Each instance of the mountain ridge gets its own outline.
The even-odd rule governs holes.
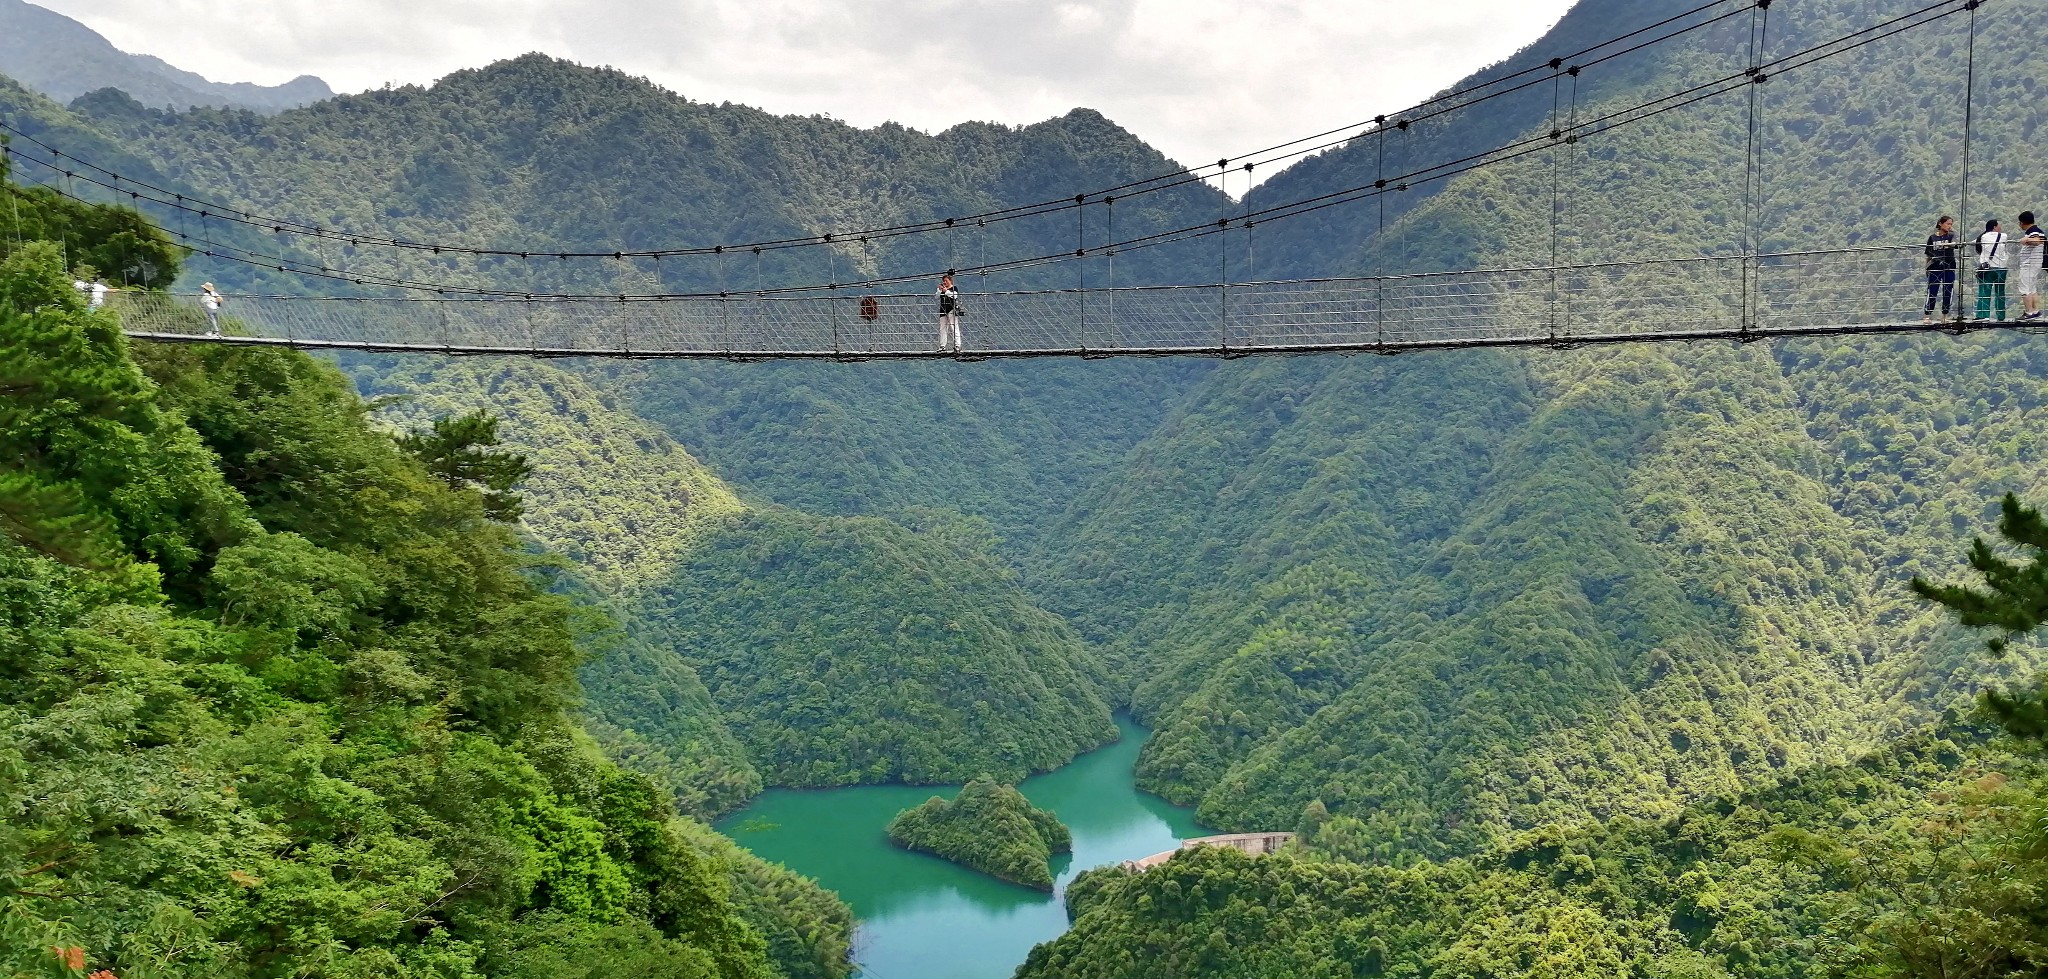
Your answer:
[[[319,78],[303,74],[281,85],[267,86],[244,82],[219,84],[151,55],[125,53],[80,22],[24,0],[0,0],[0,71],[61,103],[100,89],[116,88],[142,103],[157,108],[227,107],[274,113],[334,96],[333,91]]]

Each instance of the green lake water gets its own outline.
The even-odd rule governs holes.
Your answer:
[[[717,823],[717,828],[761,856],[816,879],[842,897],[860,920],[854,951],[862,979],[1006,979],[1036,944],[1055,938],[1068,928],[1061,896],[1068,881],[1085,869],[1173,849],[1182,838],[1206,835],[1189,810],[1140,792],[1133,784],[1133,765],[1149,731],[1119,716],[1120,740],[1054,771],[1028,779],[1019,787],[1035,805],[1054,811],[1073,831],[1074,854],[1055,860],[1058,891],[1050,895],[982,875],[937,858],[898,849],[888,842],[884,828],[896,813],[936,795],[951,797],[958,787],[869,786],[827,790],[770,790],[743,810]]]

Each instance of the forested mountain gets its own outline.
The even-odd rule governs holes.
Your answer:
[[[1925,728],[2038,661],[1990,661],[1905,588],[1909,577],[1944,568],[2002,491],[2048,497],[2048,463],[2035,443],[2048,407],[2048,357],[2032,335],[1975,336],[1206,364],[627,366],[368,362],[349,366],[367,391],[417,397],[388,411],[391,424],[491,406],[535,465],[524,531],[623,611],[614,655],[585,668],[592,728],[622,757],[662,777],[695,812],[722,811],[759,785],[1009,777],[1058,763],[1109,735],[1108,706],[1126,701],[1157,729],[1140,762],[1141,782],[1224,829],[1289,829],[1313,813],[1321,853],[1309,869],[1205,855],[1139,881],[1101,884],[1078,932],[1037,965],[1107,975],[1141,942],[1208,942],[1198,888],[1253,932],[1266,895],[1313,895],[1344,910],[1310,933],[1357,952],[1347,963],[1438,961],[1449,975],[1507,975],[1543,932],[1592,935],[1556,975],[1642,974],[1775,976],[1824,957],[1825,905],[1863,882],[1813,884],[1745,834],[1783,824],[1844,847],[1896,846],[1917,820],[1963,819],[1982,774],[2027,778],[2003,752]],[[968,124],[935,136],[693,103],[630,78],[529,56],[420,87],[348,97],[270,118],[239,112],[163,113],[105,94],[64,109],[8,90],[0,110],[80,153],[107,152],[179,188],[303,220],[429,239],[596,249],[773,237],[928,218],[1110,185],[1172,166],[1106,120],[1084,111],[1020,130]],[[1756,86],[1763,119],[1752,226],[1745,90],[1412,192],[1386,211],[1369,204],[1259,227],[1259,273],[1289,275],[1582,262],[1911,241],[1961,197],[1965,18],[1958,15]],[[484,261],[332,246],[322,262],[454,281],[638,289],[733,288],[945,267],[982,248],[1008,255],[1071,247],[1073,225],[1048,222],[718,262]],[[1572,89],[1534,89],[1385,137],[1390,159],[1443,160],[1550,130],[1553,104],[1593,117],[1741,70],[1756,14],[1730,3],[1716,29],[1589,69]],[[2048,9],[2015,3],[1980,9],[1971,202],[2007,217],[2032,203],[2028,137],[2041,121],[2029,51]],[[1909,10],[1900,0],[1811,0],[1771,10],[1765,53],[1793,51]],[[1669,14],[1637,0],[1588,0],[1493,78]],[[1372,182],[1381,145],[1369,135],[1272,178],[1251,206]],[[1210,959],[1159,959],[1162,975],[1317,975],[1288,949],[1251,942]],[[1131,233],[1214,219],[1224,200],[1193,187],[1119,216]],[[1118,264],[1129,281],[1187,281],[1214,269],[1213,242]],[[1783,890],[1794,922],[1741,910]],[[216,280],[293,287],[202,263]],[[1803,951],[1757,952],[1788,932],[1810,941]],[[1730,849],[1725,863],[1688,863],[1700,847]],[[1054,283],[1073,267],[987,286]],[[1897,297],[1900,319],[1920,312],[1911,283]],[[1393,934],[1418,915],[1443,930]]]
[[[682,823],[658,786],[607,761],[571,721],[578,647],[573,607],[530,574],[511,530],[489,515],[483,494],[378,429],[339,371],[292,351],[128,349],[110,312],[86,309],[54,241],[11,246],[0,266],[0,437],[9,465],[0,478],[0,796],[9,815],[0,832],[0,959],[9,975],[258,976],[585,976],[631,970],[708,979],[841,974],[849,921],[829,896]],[[71,224],[70,237],[103,249],[97,216],[46,194],[15,201],[42,228]],[[161,234],[138,223],[122,231],[130,248],[164,244]]]
[[[1146,784],[1233,827],[1286,818],[1312,799],[1379,812],[1403,847],[1463,846],[1503,826],[1616,808],[1665,813],[1689,796],[1866,749],[1975,681],[1902,649],[1919,628],[1897,614],[1897,583],[1940,537],[1923,532],[1977,512],[1993,490],[2039,482],[2025,457],[1995,469],[1948,461],[1964,481],[1885,512],[1904,451],[1897,426],[1945,446],[2031,423],[2027,393],[1973,411],[1981,391],[2026,387],[2034,371],[2023,343],[1884,342],[1856,347],[1857,370],[1835,370],[1845,351],[1791,344],[1769,358],[1688,352],[1240,365],[1214,370],[1145,365],[962,369],[653,367],[603,371],[624,400],[765,499],[841,515],[942,507],[987,517],[1031,588],[1109,649],[1135,707],[1165,728],[1146,753]],[[79,106],[88,124],[189,185],[306,220],[497,244],[540,239],[573,248],[791,234],[940,214],[1143,174],[1167,165],[1086,112],[1015,132],[970,125],[933,137],[688,103],[627,77],[529,57],[418,88],[344,99],[270,119],[216,111],[171,116],[104,99]],[[1739,128],[1744,101],[1725,98],[1582,141],[1567,152],[1462,177],[1392,214],[1385,239],[1362,235],[1348,271],[1399,261],[1436,267],[1546,260],[1552,180],[1571,204],[1556,253],[1593,258],[1617,236],[1696,252],[1729,248],[1743,236]],[[1876,230],[1829,221],[1837,174],[1867,190],[1857,213],[1889,214],[1946,193],[1960,98],[1947,99],[1959,20],[1775,79],[1766,100],[1764,240],[1865,239]],[[1577,105],[1590,115],[1725,72],[1739,16],[1697,36],[1600,65],[1579,79]],[[692,536],[637,528],[644,506],[618,498],[613,515],[540,509],[530,523],[543,541],[607,574],[603,540],[630,541],[649,583]],[[667,287],[743,278],[744,263],[649,267],[416,265],[371,249],[336,259],[366,270],[520,275],[537,284],[654,279]],[[1548,119],[1516,95],[1401,134],[1428,160],[1507,140]],[[1608,763],[1517,801],[1451,772],[1575,757],[1600,744]],[[1641,4],[1586,3],[1503,72],[1650,16]],[[1788,51],[1886,14],[1867,5],[1809,6],[1777,16],[1767,51]],[[1812,540],[1791,546],[1752,525],[1755,505],[1702,506],[1739,488],[1770,488]],[[1870,140],[1845,124],[1927,88],[1912,130]],[[1986,14],[1985,61],[2016,65],[2030,12]],[[891,245],[836,254],[849,268],[884,272],[938,259]],[[1918,406],[1871,415],[1856,380],[1887,375]],[[1188,189],[1132,232],[1214,209],[1213,193]],[[1280,189],[1367,151],[1370,137],[1273,179]],[[1747,698],[1697,712],[1706,677],[1730,681]],[[1987,198],[2011,170],[2009,139],[1988,150]],[[689,180],[636,181],[663,157],[689,160]],[[783,260],[751,271],[768,283],[810,273]],[[1502,655],[1545,633],[1572,640],[1548,652]],[[1132,278],[1193,275],[1157,255]],[[1875,533],[1878,513],[1920,532],[1901,542]],[[1893,454],[1860,466],[1839,456],[1868,442]],[[619,457],[568,453],[559,473]],[[1752,569],[1768,572],[1731,597],[1728,581]]]
[[[23,0],[0,0],[0,71],[61,103],[104,88],[117,88],[143,104],[157,108],[187,109],[200,106],[243,108],[261,112],[274,112],[305,105],[334,95],[318,77],[302,76],[277,87],[244,83],[217,83],[151,56],[121,52],[100,35],[72,19]]]
[[[866,782],[957,783],[984,773],[1011,781],[1055,767],[1116,737],[1105,675],[1096,656],[1063,621],[1032,606],[989,551],[987,532],[969,519],[938,511],[907,527],[877,518],[824,518],[767,508],[719,529],[676,570],[671,581],[634,598],[634,609],[654,639],[694,664],[770,784],[820,786]]]
[[[1128,451],[1157,428],[1184,389],[1214,368],[1210,362],[1107,360],[1078,363],[818,366],[807,364],[649,364],[611,372],[607,377],[635,412],[662,427],[726,477],[758,496],[814,513],[891,515],[912,508],[948,509],[987,519],[1009,555],[1032,552],[1036,535],[1066,511],[1080,492],[1117,469]]]
[[[828,120],[776,118],[738,107],[696,105],[624,76],[531,57],[453,76],[431,89],[379,93],[265,120],[246,113],[159,114],[109,96],[80,102],[76,122],[46,108],[34,113],[39,138],[88,143],[101,137],[162,154],[143,166],[162,178],[329,223],[374,223],[420,235],[459,234],[486,244],[800,234],[854,221],[909,219],[990,207],[1006,194],[1052,194],[1055,187],[1124,181],[1172,167],[1092,112],[1021,130],[967,125],[933,138],[899,129],[861,132]],[[618,661],[628,677],[676,676],[675,650],[706,676],[763,640],[758,622],[712,621],[722,604],[634,596],[699,594],[701,576],[770,574],[741,562],[789,559],[748,549],[749,535],[768,535],[798,549],[789,570],[843,566],[847,582],[893,582],[890,589],[846,597],[849,622],[873,619],[880,601],[888,629],[820,649],[821,632],[786,638],[785,657],[836,656],[851,686],[805,672],[749,674],[747,691],[712,685],[712,697],[770,783],[831,784],[867,779],[960,780],[986,771],[1021,778],[1113,737],[1101,668],[1065,627],[1029,606],[998,564],[925,534],[768,511],[738,522],[713,519],[739,511],[729,492],[668,440],[622,418],[575,375],[532,365],[402,370],[366,362],[356,372],[370,391],[419,394],[436,412],[488,407],[510,421],[512,440],[536,459],[526,525],[540,543],[577,561],[590,583],[636,609],[630,617],[664,639]],[[837,514],[899,514],[919,506],[971,511],[1002,521],[997,534],[1024,536],[1147,431],[1172,388],[1202,368],[1167,365],[1076,365],[1046,372],[994,365],[963,381],[927,371],[878,384],[819,371],[647,368],[589,373],[741,475],[758,477],[755,493]],[[636,741],[631,754],[696,787],[683,793],[724,809],[752,778],[706,727],[701,758],[662,758],[647,734],[678,714],[646,703],[620,714],[606,694],[645,688],[587,675],[601,722]],[[777,254],[754,267],[537,268],[533,283],[617,283],[653,273],[664,284],[705,284],[723,275],[821,275]],[[814,718],[761,716],[762,708],[801,699],[821,679],[834,691],[831,714],[880,721],[900,708],[946,721],[910,736],[900,717],[847,742]],[[487,176],[494,187],[450,198],[387,182],[410,166],[386,157],[416,136],[427,140],[405,151],[438,167],[437,188]],[[1053,248],[1050,229],[1023,223],[989,228],[986,248]],[[833,259],[866,271],[941,258],[894,246]],[[767,591],[770,605],[834,599],[836,591]],[[886,679],[926,678],[898,689],[894,707],[873,702]],[[344,251],[334,259],[353,269],[401,259]],[[1167,226],[1173,218],[1131,207],[1129,227]],[[857,404],[858,422],[835,427],[811,406],[835,412]],[[460,138],[477,154],[459,166],[441,147]],[[867,203],[845,216],[826,202],[851,193]],[[934,618],[938,631],[899,633],[895,624]],[[676,159],[689,160],[696,182],[671,179]],[[1215,200],[1214,192],[1190,187],[1167,199]],[[847,470],[828,480],[806,478],[838,459]],[[214,265],[216,279],[254,283],[230,266]],[[481,274],[434,263],[417,274]],[[948,463],[927,466],[931,445],[945,445]],[[608,202],[616,213],[594,220],[593,202]],[[1136,274],[1163,275],[1160,254]],[[981,231],[953,244],[983,248]],[[799,479],[773,475],[794,460]],[[903,658],[905,642],[932,658]]]
[[[1985,5],[1970,18],[1960,3],[1933,25],[1879,38],[1796,70],[1774,71],[1759,87],[1760,252],[1916,239],[1935,214],[1960,207],[1969,24],[1977,24],[1972,201],[2008,221],[2031,203],[2021,145],[2041,122],[2041,109],[2018,94],[2036,85],[2028,47],[2043,13],[2031,3]],[[1620,261],[1669,246],[1673,257],[1741,250],[1748,95],[1740,90],[1483,170],[1499,176],[1428,179],[1378,197],[1259,226],[1254,275],[1345,275],[1552,264],[1549,235],[1553,205],[1562,222],[1556,261],[1565,265]],[[1583,124],[1747,70],[1754,31],[1757,63],[1767,64],[1923,10],[1909,0],[1828,0],[1759,10],[1738,1],[1679,7],[1642,0],[1580,0],[1549,33],[1506,61],[1471,75],[1416,113],[1374,108],[1391,114],[1384,135],[1372,130],[1277,173],[1247,197],[1251,211],[1363,188],[1466,159],[1577,123]],[[1662,43],[1643,42],[1695,23],[1704,27]],[[1671,26],[1600,45],[1659,22]]]
[[[230,111],[167,115],[106,94],[79,103],[77,119],[18,97],[21,126],[82,156],[116,159],[121,172],[320,225],[376,227],[399,235],[504,247],[601,247],[769,239],[963,214],[1171,172],[1177,166],[1092,111],[1021,129],[966,123],[934,137],[893,126],[864,132],[824,118],[775,117],[745,107],[695,103],[623,75],[532,56],[451,76],[432,87],[365,93],[267,119]],[[996,520],[1004,537],[1026,537],[1151,428],[1184,384],[1209,364],[978,365],[971,374],[891,366],[859,371],[811,366],[650,365],[616,375],[632,406],[764,499],[817,512],[884,514],[910,506],[952,507]],[[939,269],[1072,248],[1069,214],[873,243],[659,262],[530,262],[417,257],[342,244],[293,246],[224,222],[163,215],[187,233],[355,272],[400,272],[438,281],[631,290],[737,289]],[[1118,235],[1140,235],[1201,220],[1223,208],[1222,196],[1198,184],[1118,206]],[[1208,251],[1166,248],[1119,259],[1119,282],[1189,281],[1210,274]],[[195,273],[237,290],[300,293],[309,283],[195,256]],[[968,290],[1073,284],[1076,269],[967,277]]]
[[[2037,773],[1998,750],[1983,761],[1890,741],[1999,676],[2026,676],[2039,659],[1985,666],[1906,591],[1907,578],[1937,568],[2003,490],[2040,497],[2048,472],[2034,446],[2048,368],[2030,337],[1787,343],[1777,347],[1425,360],[1406,370],[1306,372],[1304,386],[1218,371],[1134,457],[1133,485],[1176,488],[1144,521],[1169,533],[1120,534],[1137,493],[1110,480],[1084,494],[1048,566],[1085,572],[1052,601],[1131,662],[1138,706],[1163,728],[1141,760],[1141,778],[1220,825],[1284,829],[1304,810],[1343,829],[1307,863],[1250,864],[1216,853],[1154,878],[1086,886],[1075,933],[1037,955],[1025,975],[1645,975],[2005,975],[2041,960],[2038,881]],[[1864,50],[1842,64],[1773,78],[1766,91],[1765,176],[1757,236],[1765,249],[1909,241],[1960,193],[1962,23]],[[1741,143],[1697,134],[1742,132],[1742,105],[1705,103],[1686,115],[1588,139],[1574,168],[1558,170],[1567,217],[1555,246],[1566,261],[1600,260],[1617,244],[1640,255],[1733,251],[1743,237]],[[1547,264],[1552,169],[1542,158],[1457,180],[1395,218],[1337,269]],[[1970,193],[2005,217],[2032,204],[2015,149],[2039,115],[2030,103],[1986,126],[2004,134]],[[2019,87],[2042,10],[2009,6],[1985,17],[1977,67]],[[1772,19],[1786,48],[1877,20],[1891,4],[1803,4]],[[1662,65],[1667,81],[1709,71],[1704,57]],[[1290,491],[1252,494],[1269,473],[1291,474]],[[1478,852],[1402,873],[1375,866]],[[1240,419],[1286,418],[1285,440]],[[1374,518],[1399,506],[1409,515],[1390,533]],[[1545,828],[1606,819],[1580,836]],[[1783,787],[1742,799],[1741,787],[1784,781]],[[1911,292],[1898,297],[1900,319],[1919,309]],[[1341,505],[1347,485],[1379,489]],[[1830,767],[1875,750],[1860,770]]]
[[[1034,950],[1018,979],[1176,979],[1187,976],[1328,978],[1418,974],[1475,979],[1632,976],[1683,979],[1815,976],[2001,976],[2033,974],[2048,958],[2040,927],[2044,868],[2037,819],[2039,764],[1982,745],[1976,732],[1947,731],[1911,738],[1855,765],[1814,768],[1775,788],[1690,806],[1665,822],[1614,819],[1576,832],[1553,829],[1504,837],[1477,855],[1397,869],[1374,859],[1369,832],[1355,819],[1317,814],[1303,820],[1301,844],[1273,857],[1249,857],[1223,847],[1196,847],[1143,874],[1107,867],[1089,871],[1067,891],[1074,930]]]
[[[1035,608],[988,549],[994,541],[986,526],[945,510],[904,514],[908,528],[886,520],[821,516],[747,504],[664,434],[622,410],[584,377],[543,365],[494,362],[484,366],[377,361],[356,364],[355,376],[368,391],[399,400],[386,410],[393,424],[487,408],[507,421],[507,442],[532,460],[523,525],[540,545],[571,560],[575,575],[615,603],[628,627],[606,633],[606,652],[583,670],[596,731],[627,762],[666,779],[689,811],[705,817],[727,812],[767,785],[825,785],[896,781],[944,784],[990,772],[1014,779],[1058,765],[1114,737],[1106,675],[1095,654],[1063,622]]]
[[[171,114],[109,97],[78,105],[95,129],[200,194],[232,199],[260,212],[327,227],[372,228],[397,237],[509,249],[597,251],[792,238],[975,214],[1011,203],[1062,198],[1075,187],[1109,186],[1175,170],[1175,165],[1100,114],[1084,109],[1026,128],[966,122],[934,136],[891,125],[863,131],[826,118],[775,116],[741,106],[698,103],[622,73],[530,55],[416,86],[344,96],[271,117],[220,109]],[[405,273],[446,283],[520,282],[535,290],[564,287],[625,291],[737,290],[969,267],[982,261],[1068,251],[1076,233],[1073,214],[1058,213],[935,234],[848,241],[833,246],[657,260],[538,260],[425,255],[341,244],[324,257],[349,271]],[[1118,211],[1119,234],[1139,235],[1180,225],[1185,214],[1218,214],[1225,198],[1199,183],[1143,198]],[[1117,269],[1132,282],[1171,281],[1199,275],[1179,250],[1132,253]],[[1073,283],[1075,269],[970,278],[973,289]],[[244,283],[247,270],[200,260],[193,268],[223,283]]]
[[[2040,424],[2043,366],[2030,339],[1789,342],[1769,351],[1683,350],[1431,358],[1404,365],[1268,366],[1214,372],[1132,457],[1128,476],[1095,485],[1047,539],[1050,602],[1130,664],[1137,708],[1163,729],[1140,762],[1145,783],[1230,828],[1271,829],[1314,800],[1374,820],[1390,854],[1459,851],[1503,831],[1618,811],[1660,816],[1688,799],[1870,750],[1976,687],[1960,641],[1933,629],[1902,586],[2003,491],[2039,492],[2048,475],[2023,433]],[[1762,241],[1824,245],[1896,239],[1954,203],[1962,91],[1942,65],[1961,51],[1961,19],[1771,80]],[[1714,101],[1582,142],[1562,253],[1591,256],[1616,234],[1636,249],[1687,254],[1728,248],[1741,238],[1742,141],[1695,135],[1741,133],[1745,101]],[[1431,265],[1545,263],[1552,169],[1541,157],[1460,178],[1394,222],[1381,248],[1434,239]],[[1788,47],[1878,20],[1887,5],[1805,5],[1772,20]],[[1983,26],[1978,66],[2019,65],[2042,11],[2009,7]],[[2016,201],[2017,143],[2005,139],[1974,195]],[[1662,85],[1715,70],[1704,53],[1675,57],[1649,80]],[[1913,122],[1878,139],[1856,124],[1865,115]],[[1512,231],[1493,243],[1454,232],[1486,226]],[[1845,209],[1880,220],[1841,222]]]

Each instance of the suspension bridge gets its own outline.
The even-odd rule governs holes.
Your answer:
[[[920,294],[749,294],[661,299],[336,299],[228,296],[217,337],[195,296],[123,291],[110,297],[128,335],[135,339],[389,353],[755,360],[786,359],[865,360],[1136,356],[1236,356],[1722,340],[1884,333],[1951,332],[2033,325],[2004,319],[2002,309],[1976,319],[1972,261],[1963,260],[1954,311],[1926,319],[1923,246],[1913,245],[1576,266],[1180,286],[1022,291],[964,295],[961,350],[939,350],[935,296]]]
[[[197,199],[92,164],[2,122],[24,145],[1,147],[25,174],[69,197],[71,182],[199,223],[200,234],[163,225],[180,242],[203,256],[391,294],[364,298],[232,295],[214,317],[194,297],[125,289],[111,299],[127,334],[137,340],[390,353],[572,357],[865,360],[1139,356],[1241,356],[1719,340],[2021,328],[2004,307],[1976,310],[1974,261],[1959,253],[1955,305],[1925,317],[1926,257],[1922,244],[1770,252],[1764,248],[1764,83],[1947,22],[1964,78],[1953,166],[1965,235],[1970,231],[1980,0],[1900,0],[1896,14],[1839,35],[1814,34],[1773,52],[1768,0],[1708,0],[1664,20],[1373,120],[1363,132],[1334,130],[1249,155],[1083,194],[943,220],[748,243],[632,251],[552,252],[415,241],[305,224]],[[1374,203],[1383,236],[1389,197],[1490,166],[1548,163],[1550,196],[1549,263],[1538,266],[1264,281],[1229,280],[1229,236],[1252,228],[1336,207]],[[1706,254],[1591,264],[1562,262],[1572,147],[1673,112],[1719,104],[1739,129],[1741,220]],[[1072,215],[1076,235],[1072,250],[985,262],[961,280],[988,282],[987,274],[1073,262],[1081,283],[1074,288],[967,292],[958,348],[941,347],[933,275],[894,275],[860,282],[725,291],[727,259],[751,253],[758,278],[763,252],[818,248],[832,265],[841,246],[975,229],[986,250],[988,224]],[[516,287],[419,281],[224,243],[205,230],[214,222],[280,238],[492,261],[610,261],[630,275],[659,260],[694,257],[717,268],[718,293],[616,296],[523,294]],[[1379,150],[1378,171],[1369,183],[1194,224],[1118,238],[1116,203],[1368,138]],[[1548,92],[1546,111],[1522,136],[1468,155],[1388,165],[1387,138],[1499,97]],[[1637,103],[1580,108],[1579,83],[1589,72],[1620,71],[1630,55],[1689,37],[1725,52],[1730,61],[1675,83],[1676,89]],[[1122,253],[1203,238],[1219,244],[1220,274],[1210,285],[1115,285],[1116,257]],[[1108,286],[1087,287],[1092,259],[1105,261]],[[1946,161],[1925,174],[1928,186],[1948,180]],[[1626,243],[1610,229],[1601,240]]]

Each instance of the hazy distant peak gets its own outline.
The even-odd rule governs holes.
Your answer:
[[[199,106],[242,108],[269,113],[305,105],[334,95],[327,83],[313,76],[301,76],[280,86],[214,82],[196,73],[177,68],[153,56],[124,53],[88,27],[72,19],[23,0],[0,0],[0,72],[60,102],[69,102],[83,94],[107,88],[117,88],[147,107],[183,109]]]

